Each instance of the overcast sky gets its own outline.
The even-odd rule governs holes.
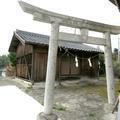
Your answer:
[[[107,0],[23,0],[26,2],[37,6],[48,10],[63,14],[81,18],[91,20],[108,24],[119,25],[120,25],[120,14],[118,11],[117,7],[116,7]],[[32,16],[28,14],[23,12],[20,7],[18,3],[18,0],[2,0],[0,3],[0,47],[0,55],[5,54],[7,54],[11,39],[12,39],[13,31],[15,31],[17,29],[45,34],[50,35],[50,26],[49,24],[37,22],[32,20]],[[117,47],[117,40],[118,36],[112,36],[112,41],[113,47]]]

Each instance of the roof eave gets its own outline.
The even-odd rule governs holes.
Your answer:
[[[16,31],[13,33],[13,36],[8,50],[9,52],[16,52],[16,49],[18,44],[18,41],[24,45],[25,45],[25,40],[24,39],[22,39],[22,37],[19,36]],[[16,40],[16,39],[18,39]],[[17,40],[19,40],[17,41]]]

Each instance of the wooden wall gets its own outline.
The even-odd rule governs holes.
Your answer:
[[[24,45],[21,43],[20,42],[17,48],[16,55],[17,53],[17,58],[21,57],[28,54],[32,53],[33,49],[33,46],[28,44]]]
[[[33,57],[34,60],[33,71],[32,75],[33,73],[33,78],[36,82],[40,81],[45,80],[46,74],[47,64],[47,60],[48,52],[47,54],[48,48],[45,46],[37,46],[37,45],[33,47],[34,51],[34,59]]]
[[[20,77],[27,79],[30,79],[31,77],[31,71],[32,67],[31,69],[32,65],[31,67],[32,61],[32,52],[33,48],[32,50],[32,45],[25,45],[25,46],[20,43],[18,46],[17,51],[17,59],[16,74],[19,78]]]
[[[76,53],[79,58],[79,67],[76,67],[75,64],[75,57],[69,54],[62,55],[64,54],[63,50],[62,52],[58,51],[57,64],[56,77],[60,76],[61,77],[73,77],[80,76],[84,76],[88,75],[86,76],[96,77],[98,74],[98,56],[95,55],[98,55],[98,53],[96,54],[97,53],[80,52],[71,50],[70,53],[72,53],[74,56]],[[34,49],[34,71],[33,69],[34,73],[34,77],[33,77],[36,82],[38,81],[45,80],[46,74],[47,64],[47,60],[48,52],[47,54],[48,49],[47,46],[35,46]],[[96,56],[93,60],[92,58],[91,61],[93,66],[92,69],[89,65],[87,57],[88,58],[92,56]],[[51,71],[52,73],[52,70]]]
[[[57,65],[56,73],[56,77],[70,77],[83,76],[87,76],[96,77],[98,74],[98,53],[93,53],[81,51],[69,50],[70,54],[66,52],[66,54],[64,54],[65,52],[65,50],[59,51],[61,50],[58,50]],[[20,43],[17,49],[17,65],[16,69],[17,73],[16,75],[19,77],[25,78],[28,79],[32,79],[36,82],[40,81],[45,80],[47,67],[48,48],[47,46],[41,45],[42,46],[34,45],[36,46],[28,45],[26,44],[25,46],[21,44]],[[77,55],[79,63],[79,67],[76,67],[75,64],[75,56],[73,55]],[[93,66],[91,67],[89,66],[88,59],[86,59],[90,57],[92,57],[91,61]],[[52,70],[51,71],[52,73]]]

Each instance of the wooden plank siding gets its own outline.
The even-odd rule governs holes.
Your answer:
[[[34,72],[34,78],[36,82],[40,81],[45,80],[46,73],[47,63],[47,54],[43,53],[36,52],[35,55],[35,59]]]
[[[66,77],[85,76],[87,75],[93,77],[98,75],[98,56],[95,55],[98,55],[98,52],[97,54],[95,53],[81,52],[71,50],[70,52],[74,55],[77,54],[79,61],[79,67],[76,67],[75,64],[75,57],[69,54],[70,55],[66,54],[64,55],[63,56],[64,52],[62,53],[58,50],[57,64],[56,73],[56,77]],[[35,52],[35,56],[34,63],[35,61],[34,72],[34,80],[37,82],[43,80],[45,80],[46,75],[47,63],[48,50],[47,46],[36,46],[35,48],[34,46]],[[87,57],[88,58],[93,56],[96,56],[93,60],[92,58],[91,61],[93,65],[92,69],[89,65]],[[83,59],[84,58],[86,59]],[[52,70],[51,71],[52,73]]]
[[[64,54],[65,52],[64,50],[60,51],[58,48],[57,66],[56,71],[56,77],[75,77],[86,76],[97,77],[98,73],[98,53],[96,53],[81,51],[69,50],[70,54],[66,52],[66,54]],[[48,50],[48,46],[43,45],[39,46],[37,45],[31,46],[33,45],[27,45],[23,46],[22,44],[19,44],[17,51],[17,76],[24,78],[29,79],[29,75],[30,73],[30,78],[36,82],[42,81],[45,80],[46,76],[47,64]],[[78,59],[79,66],[77,68],[75,65],[75,55],[77,55]],[[88,59],[90,57],[94,57],[91,61],[93,66],[91,67],[89,66]],[[52,70],[51,71],[52,73]]]
[[[17,58],[17,67],[16,65],[17,76],[20,77],[27,79],[28,79],[30,73],[31,76],[31,64],[32,60],[31,62],[32,57],[31,59],[32,55],[30,54],[27,55],[26,54],[24,59],[24,57]],[[27,63],[26,65],[25,59],[26,58]]]
[[[47,55],[48,48],[45,46],[39,46],[37,45],[32,47],[34,48],[33,52],[34,50],[34,65],[33,69],[34,73],[33,78],[35,82],[39,82],[40,81],[45,80],[46,75],[47,63],[47,59],[48,53]]]
[[[18,58],[28,54],[32,53],[33,47],[33,46],[28,44],[22,45],[22,43],[18,43],[20,44],[18,45],[16,53],[17,57]]]
[[[27,79],[30,79],[31,75],[31,71],[32,67],[31,69],[32,59],[32,52],[33,48],[32,45],[27,45],[29,44],[22,45],[20,42],[17,48],[17,65],[16,66],[17,76],[20,77]]]

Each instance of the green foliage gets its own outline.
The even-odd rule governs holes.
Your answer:
[[[113,65],[114,73],[115,77],[120,78],[120,62],[117,62],[115,60]]]
[[[114,74],[116,78],[120,78],[120,62],[118,62],[118,49],[116,48],[115,47],[112,54],[113,62],[113,66]]]
[[[9,53],[8,57],[9,57],[10,64],[14,67],[16,66],[16,61],[17,63],[16,57],[16,53]]]
[[[115,77],[120,78],[120,64],[118,61],[117,63],[118,55],[118,49],[116,48],[114,48],[112,55],[113,64],[113,68]],[[105,73],[105,67],[104,58],[104,54],[100,54],[99,57],[100,64],[100,68],[99,71],[100,75],[104,75]]]
[[[14,53],[9,53],[9,55],[4,55],[0,56],[0,68],[4,68],[6,65],[11,64],[14,68],[16,65],[16,54]]]
[[[4,55],[0,56],[0,68],[4,68],[5,66],[9,64],[9,60],[7,55]]]

